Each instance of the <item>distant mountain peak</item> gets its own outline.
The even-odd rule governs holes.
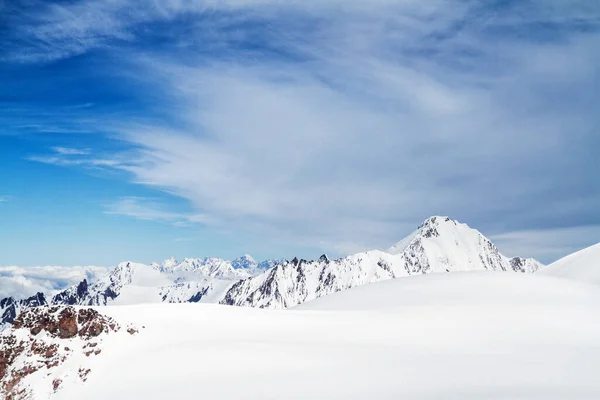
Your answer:
[[[416,240],[439,238],[441,237],[447,239],[459,237],[467,235],[474,236],[478,235],[487,240],[487,239],[476,230],[471,228],[466,224],[462,223],[447,216],[431,216],[418,226],[416,230],[388,249],[387,253],[396,255],[404,252],[407,247]]]

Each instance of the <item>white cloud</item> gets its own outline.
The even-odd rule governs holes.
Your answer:
[[[120,161],[111,159],[78,158],[65,157],[65,153],[60,155],[48,156],[33,156],[27,157],[27,160],[47,164],[61,166],[81,166],[95,168],[117,167],[121,164]]]
[[[63,147],[55,147],[51,148],[58,154],[63,155],[68,155],[66,156],[73,155],[77,156],[80,155],[87,155],[91,154],[91,150],[89,149],[79,149]]]
[[[571,227],[565,228],[532,230],[511,232],[492,236],[490,238],[498,247],[502,251],[507,255],[513,256],[536,257],[545,262],[550,263],[555,261],[564,256],[596,244],[600,242],[600,226],[594,225],[592,226]]]
[[[108,268],[95,266],[77,267],[44,266],[28,267],[6,266],[0,266],[0,299],[10,296],[20,299],[31,296],[38,292],[42,292],[49,296],[53,295],[57,291],[78,283],[84,279],[93,280],[107,273]]]
[[[113,203],[107,205],[105,213],[111,215],[117,215],[126,216],[142,220],[149,220],[167,222],[171,223],[177,226],[185,226],[190,224],[205,223],[210,219],[202,214],[191,214],[170,212],[165,210],[164,206],[154,200],[140,197],[124,197]]]
[[[490,232],[507,230],[498,221],[510,223],[510,231],[543,217],[555,223],[574,214],[568,205],[577,202],[579,213],[597,203],[600,193],[596,186],[572,189],[573,176],[584,181],[595,162],[585,155],[574,160],[563,155],[594,147],[594,127],[599,122],[590,88],[598,78],[600,36],[597,30],[569,29],[578,24],[597,24],[598,7],[586,2],[536,1],[493,8],[485,2],[436,1],[306,1],[149,2],[144,5],[94,0],[54,7],[30,33],[39,45],[32,57],[55,58],[136,39],[135,25],[155,20],[170,21],[185,12],[204,17],[187,35],[172,40],[187,50],[185,58],[147,48],[122,68],[145,85],[176,125],[154,121],[150,124],[107,121],[108,130],[135,148],[125,157],[34,157],[36,161],[65,165],[99,166],[128,171],[136,182],[188,199],[195,211],[182,214],[133,198],[122,199],[108,208],[109,213],[186,225],[197,212],[200,220],[233,230],[242,229],[320,248],[325,244],[334,251],[351,248],[388,247],[430,214],[446,214],[479,227],[479,221],[487,221]],[[562,35],[558,41],[543,38],[547,24],[562,24],[555,33]],[[218,49],[214,58],[207,57],[211,49]]]

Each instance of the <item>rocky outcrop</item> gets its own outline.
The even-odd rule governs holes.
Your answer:
[[[42,330],[52,337],[56,337],[62,339],[68,339],[77,336],[90,338],[98,336],[104,332],[106,333],[118,330],[118,325],[111,319],[102,315],[97,311],[93,309],[80,309],[78,310],[71,306],[65,307],[53,306],[55,307],[42,307],[27,309],[22,312],[13,323],[13,329],[28,329],[32,336],[38,335]]]
[[[42,370],[44,374],[50,375],[52,370],[63,363],[77,349],[87,356],[101,354],[97,344],[101,335],[116,332],[121,328],[113,319],[102,315],[93,309],[76,309],[72,307],[37,307],[24,310],[14,321],[12,329],[0,335],[0,398],[14,400],[28,399],[29,389],[23,382],[30,375]],[[52,380],[51,386],[53,391],[59,390],[63,380],[61,376]],[[85,374],[79,374],[82,380],[87,379],[89,368]]]
[[[516,272],[531,273],[536,272],[541,269],[544,265],[534,259],[518,257],[513,257],[515,258],[510,259],[510,265],[513,271]]]

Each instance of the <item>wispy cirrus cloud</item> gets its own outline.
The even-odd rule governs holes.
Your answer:
[[[600,225],[592,225],[588,226],[582,226],[551,229],[527,230],[523,231],[509,232],[491,236],[490,238],[496,244],[505,250],[507,255],[512,256],[537,257],[541,259],[554,261],[566,255],[580,250],[598,243],[600,239]]]
[[[210,221],[210,217],[200,214],[178,213],[166,210],[165,207],[155,200],[141,197],[135,197],[124,197],[113,203],[105,205],[105,213],[109,215],[116,215],[125,216],[141,220],[165,222],[173,224],[177,226],[186,226],[192,224],[202,224]]]
[[[62,155],[68,156],[75,155],[87,155],[91,154],[91,150],[89,149],[78,149],[74,148],[62,147],[57,146],[52,148],[57,154]]]
[[[599,77],[600,5],[587,1],[544,1],[489,3],[474,1],[345,1],[292,3],[276,1],[177,2],[171,1],[134,4],[94,0],[41,9],[18,31],[31,45],[7,52],[16,60],[34,62],[51,60],[102,48],[117,55],[134,54],[119,65],[130,79],[144,88],[139,97],[150,95],[156,102],[156,121],[145,123],[142,118],[106,121],[102,128],[127,147],[128,158],[57,154],[35,160],[62,165],[102,166],[128,172],[134,181],[188,199],[194,211],[232,229],[248,229],[265,236],[327,249],[387,247],[430,214],[450,214],[490,234],[511,231],[557,229],[567,220],[572,227],[599,223],[595,207],[600,198],[600,187],[594,175],[600,165],[588,150],[600,144],[596,135],[598,94],[590,89]],[[174,222],[187,220],[164,209],[140,210],[137,199],[120,204],[123,215]],[[171,45],[151,46],[147,26],[157,21],[171,27],[158,35]]]
[[[56,146],[51,148],[52,153],[41,155],[32,155],[27,157],[28,160],[41,163],[60,166],[81,166],[91,168],[114,168],[121,165],[121,161],[116,158],[114,154],[110,154],[107,158],[100,155],[93,154],[91,149],[82,149]]]
[[[63,155],[56,155],[54,156],[31,156],[27,158],[28,160],[41,163],[60,166],[74,166],[95,167],[99,168],[108,167],[116,167],[119,165],[119,161],[108,159],[74,159],[64,158]]]

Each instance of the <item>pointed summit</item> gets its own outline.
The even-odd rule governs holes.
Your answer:
[[[456,230],[470,230],[477,232],[466,225],[461,223],[446,216],[431,216],[418,226],[417,230],[416,230],[406,237],[392,246],[386,252],[390,254],[401,254],[415,238],[432,238],[454,234]]]
[[[451,224],[455,224],[459,223],[457,221],[452,219],[447,216],[432,216],[428,218],[418,227],[421,228],[427,226],[438,226],[441,224],[449,223]]]
[[[411,273],[420,273],[454,271],[481,270],[527,272],[533,272],[538,269],[541,264],[533,259],[509,259],[501,254],[494,244],[477,230],[457,221],[445,216],[432,216],[424,221],[415,231],[389,249],[387,253],[404,258]]]

